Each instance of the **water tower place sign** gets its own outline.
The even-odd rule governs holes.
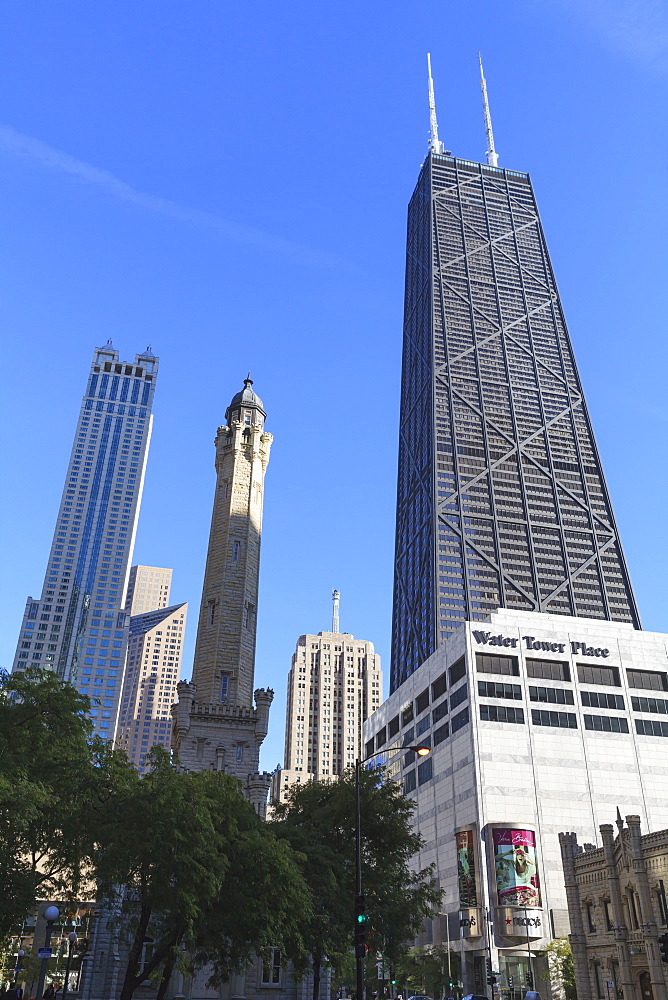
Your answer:
[[[513,637],[508,637],[501,634],[495,635],[491,632],[473,631],[473,636],[477,644],[509,648],[517,648],[519,640]],[[559,653],[563,654],[566,649],[567,643],[539,640],[532,636],[521,636],[527,650],[542,652]],[[584,641],[572,640],[568,643],[572,655],[577,656],[604,658],[608,657],[610,653],[608,648],[589,646]]]

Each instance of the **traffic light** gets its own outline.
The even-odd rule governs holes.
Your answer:
[[[364,958],[366,953],[366,935],[365,931],[367,918],[366,913],[365,898],[362,894],[361,896],[356,896],[355,907],[356,918],[355,935],[355,952],[356,958]]]
[[[526,976],[526,985],[529,990],[533,990],[534,983],[533,982],[533,975],[531,971],[532,970],[528,970]]]
[[[496,984],[496,978],[493,972],[492,963],[490,958],[486,958],[487,984],[493,986]]]
[[[661,959],[663,963],[668,963],[668,933],[667,933],[660,936],[658,940],[659,942],[659,948],[661,955]]]
[[[511,992],[514,988],[514,979],[512,975],[508,975],[508,988]]]

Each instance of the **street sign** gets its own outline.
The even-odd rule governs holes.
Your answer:
[[[37,958],[40,959],[50,959],[52,956],[52,950],[50,947],[48,948],[43,947],[38,949]]]
[[[608,981],[607,980],[606,985],[608,989],[613,989],[615,984],[614,985],[614,981]]]

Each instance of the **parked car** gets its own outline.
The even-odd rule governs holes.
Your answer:
[[[478,995],[470,994],[462,998],[462,1000],[490,1000],[486,995]]]
[[[409,996],[408,1000],[431,1000],[433,999],[425,995],[415,995],[410,997]],[[487,1000],[487,998],[484,998],[484,1000]]]

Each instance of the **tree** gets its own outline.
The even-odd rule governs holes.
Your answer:
[[[460,980],[460,956],[454,952],[448,953],[448,949],[442,945],[429,949],[411,949],[402,956],[396,966],[396,977],[399,984],[413,994],[424,994],[435,998],[451,995],[452,983]]]
[[[577,1000],[577,996],[573,958],[570,942],[566,937],[553,939],[547,947],[548,966],[551,985],[564,1000]]]
[[[303,936],[311,956],[314,978],[313,997],[317,998],[321,970],[325,962],[341,969],[352,945],[355,889],[355,774],[347,771],[338,782],[314,782],[294,786],[289,801],[278,809],[278,820],[273,824],[278,836],[286,838],[300,855],[303,875],[313,895],[313,909],[304,927]],[[399,959],[404,943],[418,933],[427,917],[432,915],[441,895],[433,883],[433,869],[413,872],[408,864],[421,846],[421,838],[412,829],[411,820],[414,804],[404,797],[398,782],[387,780],[381,771],[363,770],[361,776],[362,873],[367,915],[367,939],[372,950],[382,952],[389,965]]]
[[[91,727],[87,714],[91,702],[50,671],[32,668],[11,675],[0,671],[0,885],[0,934],[4,934],[34,908],[38,898],[74,899],[90,886],[88,860],[93,846],[93,833],[89,820],[91,811],[103,802],[108,789],[107,764],[110,754],[103,741],[90,738]]]
[[[264,823],[259,822],[249,806],[247,814],[248,826],[239,830],[239,835],[231,846],[229,857],[231,862],[213,906],[207,913],[195,938],[194,961],[196,965],[211,965],[210,985],[219,985],[228,979],[231,972],[240,972],[247,967],[254,953],[268,958],[270,948],[278,947],[285,958],[291,960],[297,972],[304,971],[308,963],[308,956],[302,936],[302,929],[311,912],[312,896],[302,876],[296,856],[288,843],[277,839]]]
[[[150,975],[160,979],[159,998],[163,997],[174,965],[190,949],[189,961],[211,961],[217,982],[246,965],[252,950],[266,951],[270,945],[279,946],[300,968],[307,959],[300,933],[301,922],[310,911],[310,896],[288,842],[278,842],[242,795],[237,779],[222,774],[177,772],[165,751],[155,747],[151,755],[152,771],[142,779],[125,755],[91,734],[89,700],[50,671],[34,670],[0,677],[0,901],[0,933],[6,933],[45,897],[61,901],[95,897],[103,903],[131,942],[121,997],[128,1000],[140,982]],[[142,952],[150,937],[156,943],[148,962],[142,963]]]
[[[187,951],[195,963],[213,962],[213,980],[219,982],[246,965],[252,951],[262,951],[272,944],[280,947],[298,962],[303,961],[303,947],[294,913],[307,912],[311,900],[288,845],[277,842],[243,797],[237,779],[219,772],[186,773],[175,770],[166,751],[154,746],[149,756],[151,770],[142,778],[131,768],[118,771],[116,786],[103,820],[97,826],[99,846],[93,860],[105,900],[112,910],[116,908],[131,940],[120,1000],[130,1000],[139,984],[150,976],[161,976],[160,994],[164,993],[175,962]],[[142,951],[149,940],[154,942],[150,958],[142,963]]]

